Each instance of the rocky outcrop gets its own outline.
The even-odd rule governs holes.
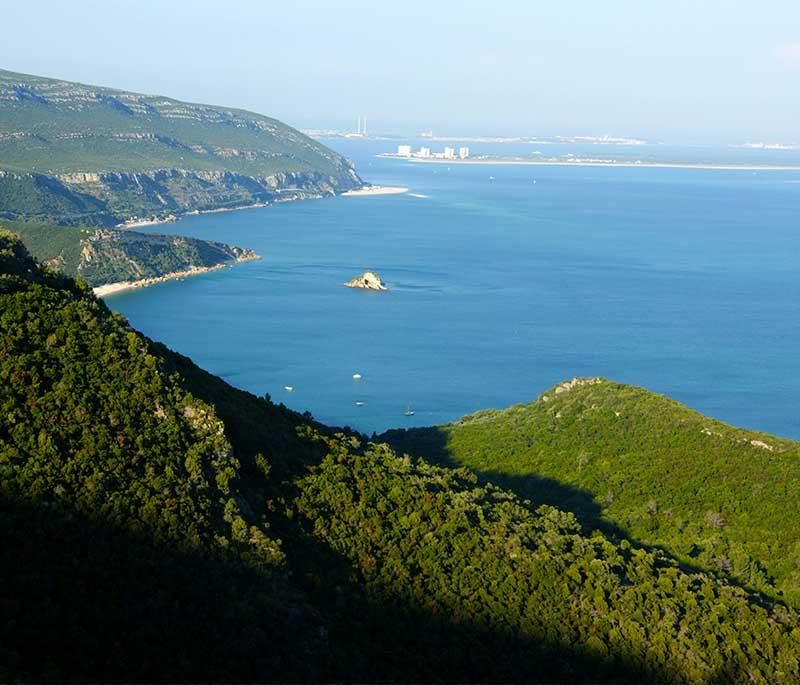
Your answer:
[[[554,392],[556,394],[560,394],[571,390],[576,387],[591,385],[595,385],[603,382],[602,377],[597,377],[581,378],[577,377],[562,383],[555,387]]]
[[[348,282],[342,284],[347,287],[354,288],[379,291],[385,291],[389,289],[382,280],[379,275],[371,271],[365,271],[364,273]]]

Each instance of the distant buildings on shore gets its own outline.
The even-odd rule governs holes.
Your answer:
[[[409,158],[413,157],[418,158],[458,159],[465,159],[469,157],[470,152],[468,147],[460,147],[457,152],[454,147],[445,147],[442,152],[431,152],[431,147],[420,147],[418,151],[413,151],[411,145],[404,144],[398,145],[396,156],[401,157]]]

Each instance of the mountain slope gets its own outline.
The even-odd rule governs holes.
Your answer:
[[[138,333],[76,282],[36,265],[13,235],[0,231],[0,674],[9,681],[292,681],[797,682],[800,620],[796,612],[706,574],[685,572],[666,554],[596,534],[585,536],[572,514],[526,502],[493,485],[479,486],[469,470],[443,469],[396,455],[385,445],[366,444],[359,435],[338,433],[285,408],[233,388]]]
[[[589,527],[604,526],[649,544],[662,546],[687,564],[729,574],[744,585],[800,604],[800,518],[796,505],[800,482],[800,443],[735,428],[706,417],[674,401],[648,391],[599,379],[575,379],[548,390],[535,402],[501,411],[484,411],[440,427],[387,433],[386,439],[399,450],[425,455],[442,463],[467,466],[529,498],[572,509]]]
[[[160,96],[151,96],[0,70],[0,215],[9,218],[55,218],[62,222],[103,223],[131,218],[251,204],[330,194],[362,185],[349,160],[275,119],[237,109],[187,103]]]

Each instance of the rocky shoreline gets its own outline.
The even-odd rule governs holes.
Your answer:
[[[245,262],[260,260],[260,255],[250,254],[230,261],[207,267],[194,267],[190,269],[168,273],[161,276],[142,279],[134,281],[126,281],[101,285],[93,288],[95,296],[102,298],[129,290],[146,287],[165,282],[203,274],[216,271]]]

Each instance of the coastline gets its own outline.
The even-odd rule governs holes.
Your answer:
[[[637,162],[591,161],[544,160],[502,159],[439,159],[404,157],[388,154],[379,154],[378,157],[394,159],[423,164],[472,165],[510,165],[533,166],[562,166],[585,167],[634,167],[657,168],[696,169],[723,170],[762,171],[800,171],[800,166],[705,163]]]
[[[251,203],[253,204],[231,207],[224,207],[201,210],[190,210],[178,216],[191,216],[205,214],[219,213],[228,212],[251,209],[266,207],[270,203],[264,202]]]
[[[146,287],[157,284],[192,276],[200,275],[220,270],[241,263],[259,260],[262,258],[258,255],[254,255],[206,267],[195,267],[186,270],[173,272],[160,276],[141,279],[134,281],[125,281],[106,284],[92,288],[95,297],[103,298],[129,290]]]
[[[157,219],[147,219],[128,221],[117,224],[116,228],[128,229],[172,223],[179,221],[182,217],[216,213],[228,212],[266,207],[269,203],[264,202],[234,207],[224,207],[200,210],[191,210],[176,214],[171,214],[163,218]]]
[[[168,215],[162,218],[139,219],[122,222],[116,225],[115,228],[130,229],[174,223],[185,217],[206,214],[212,214],[262,208],[275,204],[308,199],[319,199],[325,196],[321,195],[316,198],[298,198],[276,199],[271,202],[260,202],[233,207],[225,207],[197,210],[191,210]],[[397,194],[408,192],[409,188],[401,187],[366,186],[361,188],[338,193],[343,196],[359,196]]]

